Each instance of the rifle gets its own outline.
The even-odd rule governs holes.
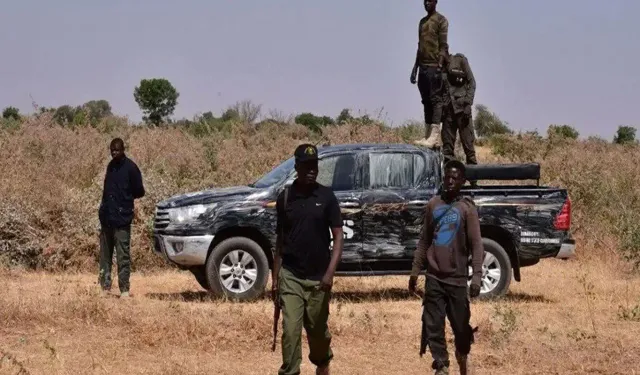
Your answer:
[[[278,328],[279,321],[281,309],[279,298],[280,297],[274,294],[272,297],[274,301],[273,334],[273,338],[271,350],[274,352],[276,347]],[[283,209],[286,209],[288,198],[289,187],[285,187],[284,192],[284,205]],[[283,229],[281,225],[281,230],[280,237],[282,238],[283,233]],[[280,251],[277,248],[276,251]]]
[[[280,305],[277,299],[275,299],[274,304],[274,314],[273,335],[273,340],[271,350],[273,352],[275,351],[277,338],[278,326],[280,315]]]

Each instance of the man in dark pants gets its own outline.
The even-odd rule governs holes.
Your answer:
[[[479,296],[484,252],[481,240],[479,220],[475,204],[471,198],[460,195],[460,190],[465,181],[465,165],[459,161],[453,160],[446,163],[443,192],[429,201],[425,210],[424,222],[417,249],[414,254],[414,260],[408,289],[415,293],[418,276],[426,262],[426,279],[422,318],[427,330],[428,343],[433,359],[432,367],[437,375],[446,375],[450,364],[445,339],[445,317],[448,317],[455,337],[456,359],[463,375],[470,374],[470,362],[468,356],[473,339],[473,333],[470,323],[470,307],[467,295],[468,259],[471,254],[472,278],[469,294],[472,298]]]
[[[103,195],[99,211],[99,218],[101,223],[99,272],[99,283],[105,295],[111,288],[111,270],[114,246],[117,254],[118,276],[118,284],[122,297],[129,297],[130,259],[130,229],[134,214],[134,200],[143,197],[145,193],[141,173],[137,165],[125,155],[125,149],[123,140],[115,137],[110,144],[110,150],[112,158],[108,165],[104,181]]]
[[[316,375],[329,375],[329,364],[333,357],[333,353],[330,347],[331,337],[328,327],[329,303],[334,274],[341,257],[343,244],[343,237],[341,211],[336,197],[331,189],[316,182],[318,171],[318,159],[316,146],[304,144],[297,147],[294,153],[297,177],[293,184],[279,195],[276,202],[277,220],[277,235],[272,280],[272,294],[275,302],[280,304],[283,314],[282,355],[283,362],[278,372],[279,375],[288,375],[299,374],[302,357],[301,348],[301,331],[304,324],[310,349],[309,360],[317,366]],[[330,243],[329,228],[334,241],[332,251]]]
[[[455,159],[454,152],[456,137],[456,132],[459,131],[461,141],[466,157],[466,164],[477,164],[474,144],[475,138],[472,119],[472,109],[476,88],[476,82],[467,57],[461,53],[457,53],[449,56],[445,73],[446,98],[444,109],[442,134],[443,152],[445,160],[450,160]]]
[[[409,79],[412,84],[416,84],[416,76],[419,72],[417,83],[424,109],[425,129],[425,137],[415,143],[425,147],[433,148],[442,145],[440,132],[442,120],[443,104],[443,98],[445,94],[442,70],[445,65],[448,54],[448,19],[436,10],[437,0],[424,0],[424,7],[428,14],[419,21],[418,47],[415,62]],[[429,139],[426,135],[431,128]]]

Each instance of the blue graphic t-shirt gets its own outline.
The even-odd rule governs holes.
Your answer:
[[[424,225],[415,255],[412,274],[416,274],[422,269],[422,265],[426,263],[427,275],[446,283],[461,286],[466,286],[468,281],[469,273],[468,261],[470,253],[472,253],[473,282],[480,282],[482,260],[484,253],[482,244],[478,214],[473,200],[468,197],[461,197],[451,202],[445,202],[439,195],[429,201],[425,210]]]

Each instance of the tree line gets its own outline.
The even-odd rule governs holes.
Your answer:
[[[142,79],[134,89],[133,98],[143,113],[143,121],[151,126],[160,126],[164,124],[182,125],[195,128],[202,127],[224,128],[225,124],[234,121],[241,121],[255,125],[262,108],[247,101],[237,103],[225,110],[218,118],[210,111],[197,116],[192,120],[184,119],[178,121],[171,119],[177,105],[180,94],[171,82],[164,78]],[[52,113],[55,121],[61,125],[79,125],[88,124],[95,126],[103,119],[113,115],[110,103],[105,100],[91,100],[79,106],[64,105],[57,108],[39,107],[37,113]],[[274,122],[279,123],[294,122],[304,126],[315,132],[320,132],[323,127],[348,123],[372,124],[376,122],[367,115],[355,117],[351,114],[349,109],[343,109],[335,118],[325,115],[318,115],[308,112],[298,114],[292,120],[279,113],[271,113],[269,118],[256,124]],[[485,105],[477,103],[473,122],[476,134],[480,139],[502,134],[508,135],[514,133],[507,122],[501,119]],[[612,143],[623,144],[636,143],[636,127],[619,125]],[[572,126],[551,124],[547,130],[547,135],[572,139],[579,138],[579,132]],[[20,121],[22,117],[17,108],[10,106],[3,109],[2,118],[6,120]],[[537,135],[537,131],[528,132]]]

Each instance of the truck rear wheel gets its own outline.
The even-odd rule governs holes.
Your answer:
[[[478,299],[489,299],[499,297],[505,294],[508,290],[511,282],[512,268],[509,256],[502,246],[493,240],[486,238],[482,238],[484,250],[484,258],[482,266],[482,272],[481,291]],[[470,264],[469,268],[471,276],[472,270]],[[471,283],[471,277],[468,282]]]
[[[223,296],[240,301],[247,301],[255,299],[263,293],[266,285],[269,273],[269,267],[267,258],[262,249],[255,241],[244,237],[232,237],[221,242],[213,249],[206,263],[206,275],[210,290],[215,296]]]

